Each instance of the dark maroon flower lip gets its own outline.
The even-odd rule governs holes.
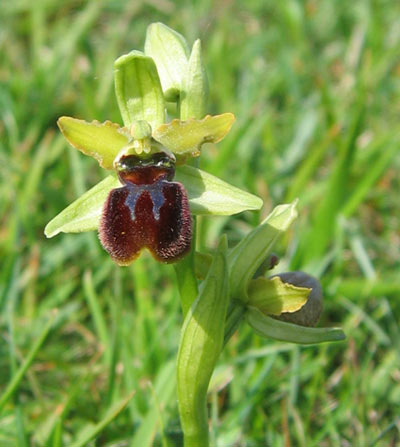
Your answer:
[[[192,223],[187,194],[181,183],[171,181],[174,175],[175,168],[174,161],[166,154],[158,153],[142,158],[132,155],[122,157],[117,166],[119,176],[123,186],[110,191],[104,206],[99,231],[100,241],[115,262],[121,265],[127,265],[137,258],[144,248],[148,249],[156,260],[167,263],[175,262],[184,256],[190,250],[192,234]]]

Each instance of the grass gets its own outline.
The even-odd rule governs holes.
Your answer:
[[[180,446],[180,439],[173,370],[181,318],[173,267],[157,264],[146,255],[128,268],[116,268],[101,248],[95,234],[61,235],[46,241],[42,228],[57,213],[104,175],[94,161],[69,148],[55,126],[59,115],[121,122],[113,92],[113,60],[129,50],[142,48],[147,24],[159,20],[183,33],[191,43],[200,36],[210,83],[210,113],[233,111],[238,120],[225,141],[204,151],[200,167],[264,198],[263,211],[231,217],[199,220],[197,242],[202,249],[212,249],[221,233],[227,233],[233,246],[275,205],[300,197],[300,219],[276,250],[282,257],[279,269],[303,269],[321,278],[326,302],[322,325],[342,325],[347,333],[347,341],[308,348],[259,339],[244,325],[227,345],[209,394],[214,446],[386,447],[400,445],[400,335],[398,326],[400,283],[399,193],[400,95],[400,5],[386,0],[348,2],[328,0],[193,2],[158,0],[152,2],[21,0],[3,4],[0,13],[0,398],[0,447],[119,446]]]

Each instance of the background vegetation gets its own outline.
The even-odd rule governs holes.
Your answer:
[[[173,269],[144,256],[127,269],[115,266],[102,249],[95,233],[59,236],[46,241],[42,229],[51,218],[104,175],[93,160],[68,147],[55,125],[59,115],[121,122],[113,92],[113,60],[121,54],[143,47],[146,26],[159,20],[183,33],[190,43],[200,36],[210,83],[210,113],[234,112],[238,121],[224,142],[204,149],[200,167],[264,198],[262,213],[201,220],[198,242],[202,249],[212,249],[222,231],[227,233],[232,246],[277,204],[300,198],[300,217],[289,235],[276,250],[283,257],[277,270],[302,269],[322,278],[326,305],[321,325],[342,325],[348,336],[345,342],[308,348],[260,339],[244,325],[226,347],[210,395],[213,446],[361,446],[400,446],[400,334],[398,325],[400,284],[399,192],[400,188],[400,3],[387,0],[184,1],[158,0],[136,1],[17,0],[0,3],[0,397],[0,446],[121,446],[180,445],[174,381],[174,367],[181,317]],[[17,386],[17,373],[24,360],[28,370]],[[46,326],[53,308],[59,309],[50,332]],[[2,394],[13,378],[12,395]],[[124,410],[123,403],[133,389],[135,393]],[[97,433],[96,441],[86,440]]]

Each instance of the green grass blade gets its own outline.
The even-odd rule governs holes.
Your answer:
[[[158,400],[159,406],[165,407],[171,399],[176,384],[175,373],[175,362],[174,361],[163,366],[158,375],[154,389]],[[155,432],[159,419],[159,413],[156,406],[152,405],[143,420],[138,430],[135,434],[130,444],[130,447],[151,447],[153,443]]]
[[[51,317],[46,324],[42,332],[38,338],[33,345],[24,362],[12,377],[11,381],[4,392],[0,398],[0,413],[4,406],[17,390],[20,383],[28,369],[33,362],[38,352],[42,346],[46,339],[49,334],[53,324],[54,318],[55,317]]]
[[[109,350],[107,349],[110,345],[110,339],[105,318],[97,295],[94,287],[93,280],[92,276],[90,271],[86,271],[84,275],[83,285],[84,289],[84,295],[87,301],[88,306],[90,310],[90,313],[93,319],[95,330],[103,348],[106,352],[107,361],[110,354]]]
[[[388,143],[386,137],[381,145],[380,144],[375,152],[373,163],[368,163],[368,167],[366,170],[365,174],[358,183],[352,193],[347,200],[342,210],[342,213],[346,218],[354,214],[373,186],[383,174],[396,153],[399,151],[399,140],[397,139]]]
[[[111,422],[124,410],[135,393],[133,390],[129,395],[118,402],[109,409],[105,417],[98,423],[93,427],[86,431],[83,437],[75,442],[69,445],[69,447],[85,447],[89,441],[93,439]]]

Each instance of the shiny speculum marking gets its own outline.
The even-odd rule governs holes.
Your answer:
[[[160,209],[164,203],[165,199],[163,193],[163,183],[166,182],[160,180],[154,184],[148,185],[133,185],[127,184],[128,190],[128,195],[125,201],[125,203],[131,211],[131,216],[133,221],[135,218],[135,209],[137,201],[143,192],[149,192],[151,200],[153,204],[153,214],[156,220],[159,220],[160,216]]]

